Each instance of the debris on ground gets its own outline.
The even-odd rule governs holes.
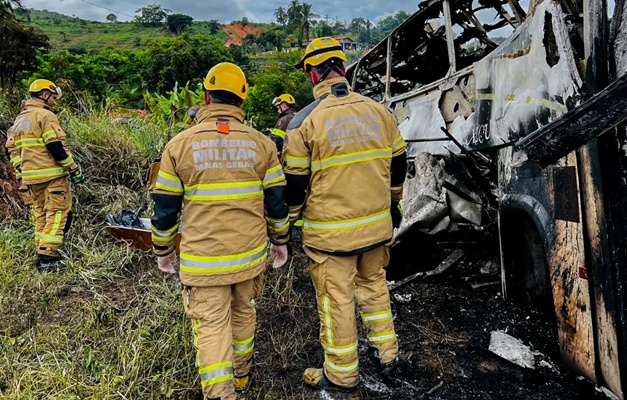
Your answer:
[[[501,331],[492,331],[490,339],[489,350],[497,355],[518,365],[525,368],[536,369],[534,355],[529,346],[527,346],[517,339]]]

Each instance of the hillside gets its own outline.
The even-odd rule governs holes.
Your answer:
[[[34,27],[40,32],[49,36],[52,50],[70,50],[74,52],[79,52],[102,49],[107,46],[114,46],[120,48],[139,49],[144,48],[149,40],[158,40],[175,36],[164,27],[145,26],[131,22],[106,22],[92,21],[48,11],[30,9],[27,14],[23,14],[19,16],[26,24]],[[241,35],[250,34],[259,35],[265,28],[264,24],[245,25],[235,24],[220,26],[216,33],[211,33],[212,21],[194,21],[192,26],[187,30],[192,34],[212,35],[219,38],[227,45],[233,43],[241,45]]]

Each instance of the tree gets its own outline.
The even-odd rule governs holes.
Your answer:
[[[243,26],[245,26],[249,24],[249,19],[247,17],[243,17],[240,22],[241,22],[242,27]]]
[[[117,22],[117,16],[115,14],[111,13],[106,16],[106,20],[109,22]]]
[[[301,5],[298,0],[292,0],[289,5],[287,11],[287,21],[288,31],[294,31],[300,28],[302,24],[302,20]]]
[[[285,27],[288,21],[288,17],[287,13],[283,7],[278,7],[274,12],[274,16],[278,24],[279,24],[283,27]]]
[[[219,32],[222,27],[218,20],[217,20],[214,19],[209,21],[209,29],[211,34],[214,35]]]
[[[35,32],[33,28],[23,26],[16,18],[13,12],[13,6],[17,7],[21,6],[20,1],[16,0],[0,0],[0,36],[2,44],[0,47],[0,58],[1,62],[0,75],[0,87],[6,89],[13,86],[16,82],[19,73],[33,71],[35,68],[36,55],[39,50],[47,51],[49,48],[49,40],[47,36]]]
[[[233,61],[229,50],[218,38],[203,36],[191,36],[186,32],[179,37],[150,42],[146,51],[143,55],[143,74],[149,91],[165,92],[172,89],[177,81],[181,84],[200,82],[201,78],[205,76],[210,68],[220,62]]]
[[[310,38],[310,28],[313,22],[312,19],[317,16],[317,15],[311,11],[312,5],[304,2],[301,6],[301,14],[300,19],[301,17],[300,37],[302,38],[303,30],[306,35],[306,41],[309,42]],[[302,47],[302,43],[298,43],[301,45]]]
[[[164,9],[159,5],[153,4],[141,8],[135,11],[141,15],[135,16],[135,21],[143,25],[156,26],[160,25],[166,21],[167,17],[172,11],[168,9]]]
[[[173,33],[178,36],[189,27],[192,25],[193,19],[192,17],[187,15],[181,14],[172,14],[167,16],[166,24],[169,30]]]

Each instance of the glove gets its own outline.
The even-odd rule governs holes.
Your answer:
[[[165,256],[158,256],[158,268],[163,272],[170,274],[178,274],[179,265],[177,257],[176,252],[172,251],[171,253]]]
[[[288,256],[288,250],[286,245],[278,245],[272,244],[270,249],[273,260],[274,258],[273,264],[273,268],[277,269],[283,266],[287,262]]]
[[[401,203],[393,202],[391,208],[391,216],[392,220],[393,228],[398,228],[400,225],[402,221],[403,216],[402,209],[400,205],[400,204]]]
[[[84,182],[85,178],[79,166],[69,171],[70,177],[74,183],[78,184]]]

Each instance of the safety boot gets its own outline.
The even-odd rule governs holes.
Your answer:
[[[248,390],[252,381],[252,374],[250,371],[249,373],[241,377],[234,377],[234,384],[236,393],[241,394],[246,393]]]
[[[368,347],[368,355],[376,367],[378,371],[382,376],[387,377],[391,377],[391,376],[398,365],[399,361],[399,356],[396,357],[391,361],[387,363],[381,363],[378,349],[374,347]]]
[[[304,373],[303,376],[304,383],[310,387],[319,390],[337,391],[342,392],[348,393],[352,392],[356,389],[357,385],[350,387],[339,386],[332,382],[326,377],[322,368],[307,368]]]
[[[61,261],[60,257],[56,257],[44,255],[39,255],[39,260],[37,266],[37,270],[41,273],[60,272],[64,272],[66,269],[66,265]]]

